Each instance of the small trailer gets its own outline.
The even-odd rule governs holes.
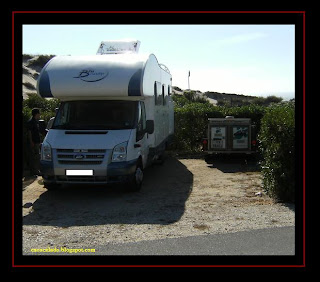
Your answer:
[[[208,123],[207,138],[203,139],[203,150],[209,154],[231,154],[238,153],[251,154],[256,152],[256,139],[255,126],[251,122],[251,118],[235,118],[232,116],[228,116],[224,118],[209,118]]]
[[[139,41],[127,42],[105,41],[100,44],[97,54],[92,56],[58,56],[51,59],[43,68],[38,79],[37,91],[40,96],[46,98],[54,97],[60,99],[61,104],[51,128],[43,141],[41,153],[41,170],[45,186],[50,189],[64,183],[85,183],[96,184],[125,182],[133,190],[140,190],[143,179],[143,170],[154,161],[160,158],[171,140],[174,133],[174,118],[173,103],[171,98],[172,86],[172,78],[169,69],[158,63],[157,58],[152,54],[143,55],[137,54],[140,45]]]

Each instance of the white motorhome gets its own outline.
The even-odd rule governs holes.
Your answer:
[[[143,170],[155,160],[162,156],[174,133],[174,122],[173,103],[171,98],[172,78],[168,69],[159,63],[154,55],[141,55],[136,52],[140,44],[139,40],[131,43],[102,42],[97,54],[92,56],[58,56],[51,59],[42,70],[38,79],[37,91],[40,96],[45,98],[54,97],[60,99],[61,103],[54,122],[43,142],[41,152],[41,170],[45,186],[50,189],[64,183],[93,183],[97,184],[125,182],[133,190],[140,190],[143,178]]]

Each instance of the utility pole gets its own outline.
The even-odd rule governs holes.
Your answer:
[[[189,70],[188,77],[188,88],[190,91],[190,83],[189,79],[190,75],[190,71]]]

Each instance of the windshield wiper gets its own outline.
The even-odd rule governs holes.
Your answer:
[[[69,124],[59,124],[61,125],[56,125],[52,126],[52,129],[69,129]]]
[[[133,127],[129,125],[118,126],[106,125],[78,125],[66,123],[66,124],[57,125],[52,127],[52,129],[58,129],[77,130],[117,130],[130,129]]]
[[[80,129],[80,127],[81,126],[68,123],[64,123],[66,124],[57,125],[52,127],[52,129]]]

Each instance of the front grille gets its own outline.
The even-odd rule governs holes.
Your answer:
[[[57,149],[57,152],[60,153],[104,153],[107,151],[104,149]]]
[[[94,155],[90,155],[88,154],[83,156],[85,157],[83,158],[88,159],[102,159],[104,158],[104,154]],[[59,154],[57,155],[58,159],[74,159],[75,157],[75,155],[71,154]]]
[[[79,160],[72,161],[62,160],[57,161],[61,164],[72,165],[97,165],[102,164],[102,161],[77,161]]]
[[[73,159],[74,157],[71,153],[70,155],[64,154],[59,154],[57,155],[58,159]]]
[[[57,159],[59,164],[70,165],[98,165],[102,164],[106,154],[106,150],[104,149],[57,149]]]
[[[57,149],[58,154],[60,152],[68,153],[72,153],[75,151],[72,149]]]

